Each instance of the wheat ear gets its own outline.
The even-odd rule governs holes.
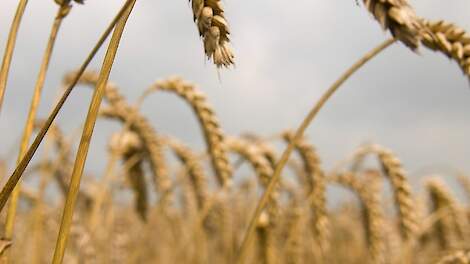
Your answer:
[[[443,248],[449,248],[454,246],[458,242],[465,242],[468,238],[468,220],[464,214],[459,210],[459,205],[443,182],[437,178],[432,178],[427,181],[426,186],[430,195],[433,207],[433,211],[437,211],[443,208],[448,208],[449,212],[439,220],[437,228],[440,243]]]
[[[309,202],[311,202],[311,206],[314,213],[313,229],[321,250],[324,255],[327,252],[329,247],[329,223],[327,213],[325,192],[326,184],[325,175],[322,168],[321,169],[320,159],[317,154],[315,148],[310,144],[309,144],[305,138],[302,138],[295,143],[295,149],[299,154],[303,162],[305,171],[307,175],[307,179],[308,185],[306,193],[310,196]],[[293,143],[294,135],[292,131],[287,131],[283,133],[284,139],[289,143]]]
[[[230,186],[230,183],[232,171],[228,158],[226,148],[224,141],[224,133],[220,127],[219,122],[212,107],[207,102],[206,98],[203,93],[198,90],[194,85],[186,82],[179,78],[172,78],[165,80],[156,82],[149,87],[141,98],[140,102],[152,92],[161,90],[174,93],[181,97],[189,104],[190,104],[198,119],[201,126],[211,159],[212,165],[216,174],[218,182],[222,186]]]
[[[381,146],[375,144],[362,147],[356,152],[356,156],[363,157],[368,153],[376,153],[386,176],[389,180],[392,186],[394,195],[395,203],[398,209],[401,232],[402,238],[406,240],[414,239],[419,228],[414,199],[406,173],[402,167],[401,163],[397,156],[389,150]]]
[[[151,124],[136,108],[129,105],[119,91],[116,85],[108,83],[105,92],[105,98],[111,106],[99,112],[103,117],[116,119],[124,123],[129,125],[130,130],[138,134],[143,143],[144,148],[150,163],[156,190],[161,196],[160,201],[164,207],[170,203],[172,198],[171,187],[172,183],[169,177],[166,163],[163,152],[163,145],[155,130]],[[82,75],[78,82],[80,84],[85,84],[95,88],[99,76],[94,72],[88,71]],[[73,79],[74,73],[66,74],[63,82],[66,86]]]
[[[168,145],[178,158],[185,166],[187,172],[190,178],[191,185],[194,190],[199,210],[202,210],[205,206],[209,198],[209,193],[208,189],[207,178],[205,174],[204,169],[201,165],[199,159],[195,153],[193,153],[191,149],[180,142],[173,138],[167,138],[163,141]]]
[[[383,212],[380,201],[380,193],[378,180],[370,177],[368,179],[360,180],[356,175],[349,173],[334,175],[328,179],[329,181],[337,183],[350,190],[357,195],[363,205],[364,215],[365,216],[363,220],[365,224],[366,237],[368,242],[372,263],[386,263],[385,258],[385,253],[384,234],[382,229],[384,224],[385,224]]]
[[[197,26],[199,33],[203,40],[205,53],[208,59],[212,59],[214,63],[218,68],[223,67],[228,67],[234,63],[234,56],[230,44],[229,36],[230,32],[229,27],[224,14],[224,9],[220,0],[190,0],[192,3],[193,18]]]
[[[379,23],[384,30],[389,30],[393,36],[413,50],[415,50],[419,47],[424,31],[424,27],[419,18],[415,13],[411,6],[409,5],[407,0],[364,0],[364,5]]]

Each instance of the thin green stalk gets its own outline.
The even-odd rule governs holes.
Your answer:
[[[20,23],[24,13],[28,0],[20,0],[18,5],[14,19],[10,29],[5,51],[2,64],[0,71],[0,113],[2,107],[4,95],[6,88],[8,77],[10,67],[11,63],[16,42],[17,34],[19,29]]]
[[[89,109],[76,158],[69,187],[69,191],[66,200],[53,259],[53,264],[58,264],[62,263],[69,234],[72,221],[73,213],[80,185],[81,178],[85,164],[88,151],[94,128],[98,115],[99,109],[113,64],[125,26],[135,4],[136,0],[132,0],[132,4],[128,8],[117,24],[115,28],[102,66],[97,84]]]
[[[39,105],[44,84],[50,61],[58,33],[63,20],[68,11],[71,7],[67,5],[62,5],[58,10],[53,23],[47,45],[41,65],[37,80],[35,86],[26,123],[23,132],[17,164],[20,162],[27,149],[34,126],[34,122],[36,118],[37,109]],[[14,190],[11,197],[6,220],[5,229],[5,235],[7,239],[11,239],[13,232],[16,212],[20,191],[20,184],[18,184]]]
[[[72,83],[69,85],[60,99],[57,103],[37,135],[34,141],[20,162],[17,166],[0,193],[0,212],[2,211],[6,203],[12,192],[25,170],[45,136],[53,121],[60,111],[65,102],[80,78],[88,66],[119,20],[130,5],[135,0],[127,0],[124,5],[105,31],[78,71],[76,76]]]
[[[379,53],[395,42],[395,39],[389,39],[384,42],[366,54],[358,61],[354,64],[335,82],[333,84],[322,96],[305,118],[297,130],[293,139],[289,144],[276,165],[274,172],[265,191],[259,201],[253,216],[250,221],[247,231],[243,240],[237,256],[237,263],[244,263],[248,247],[251,243],[257,223],[261,213],[265,207],[274,188],[278,182],[282,171],[295,147],[296,143],[302,138],[305,131],[309,125],[316,116],[323,106],[328,100],[347,79],[367,62]]]

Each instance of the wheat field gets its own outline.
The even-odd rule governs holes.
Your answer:
[[[399,47],[412,57],[428,50],[441,59],[449,59],[460,78],[470,80],[470,34],[462,27],[449,21],[425,17],[417,12],[409,0],[365,0],[356,2],[364,16],[369,16],[369,22],[385,32],[381,43],[361,55],[323,91],[297,126],[284,128],[268,135],[251,130],[241,133],[228,133],[218,114],[218,104],[202,87],[182,76],[156,77],[157,81],[147,81],[145,87],[131,86],[139,96],[126,96],[121,83],[113,81],[113,66],[127,62],[119,58],[120,45],[134,41],[125,33],[130,21],[138,15],[140,0],[124,0],[90,47],[84,47],[81,64],[68,66],[67,58],[54,58],[54,51],[61,42],[70,14],[93,0],[56,0],[43,4],[53,5],[56,9],[36,75],[21,73],[24,78],[34,80],[34,87],[27,96],[30,104],[21,106],[27,114],[18,139],[7,139],[14,150],[0,158],[0,263],[7,263],[260,263],[264,264],[341,263],[458,263],[470,263],[470,200],[470,176],[459,168],[444,176],[437,170],[426,174],[416,187],[414,173],[408,172],[405,163],[393,150],[379,142],[358,142],[354,151],[337,156],[335,166],[325,166],[316,138],[308,137],[307,129],[314,126],[324,107],[352,76],[391,47]],[[188,0],[186,10],[201,47],[198,51],[212,71],[212,75],[223,87],[224,73],[237,70],[238,45],[232,38],[231,5],[220,0]],[[196,132],[203,148],[194,147],[176,134],[162,132],[160,123],[154,121],[143,107],[153,104],[154,94],[167,94],[186,107],[197,127],[181,134]],[[5,41],[0,71],[0,116],[12,115],[11,111],[1,111],[11,98],[5,95],[12,89],[9,80],[15,65],[15,51],[22,51],[21,25],[32,11],[27,8],[35,0],[18,0]],[[89,160],[95,158],[96,142],[92,140],[106,121],[114,128],[99,151],[99,161],[104,167],[98,173],[87,166]],[[50,70],[59,59],[62,63],[58,98],[44,98]],[[84,118],[62,116],[67,103],[85,102],[88,107]],[[66,129],[55,119],[59,116],[71,119],[75,130]],[[40,103],[52,102],[46,114],[41,111]],[[332,188],[347,195],[331,194]],[[92,91],[89,97],[83,97],[84,90]],[[173,113],[161,113],[171,118]],[[352,121],[353,126],[363,125]]]

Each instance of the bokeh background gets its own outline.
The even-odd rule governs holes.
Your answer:
[[[237,66],[233,69],[217,71],[213,65],[204,58],[202,45],[193,22],[189,0],[140,0],[130,19],[110,78],[132,102],[154,81],[176,74],[199,85],[215,108],[225,133],[236,135],[249,131],[269,137],[285,129],[296,127],[322,93],[342,72],[365,53],[389,37],[363,7],[352,0],[319,1],[303,0],[289,1],[271,0],[243,1],[223,0],[230,25]],[[415,185],[430,172],[448,175],[461,171],[470,171],[470,85],[456,64],[442,55],[422,49],[416,55],[400,44],[395,44],[368,64],[350,79],[325,107],[307,133],[310,140],[316,146],[326,168],[330,168],[347,156],[359,145],[366,142],[377,142],[391,149],[401,158]],[[14,163],[18,146],[40,61],[57,7],[53,1],[30,0],[19,34],[4,105],[0,117],[0,154]],[[62,27],[48,74],[39,116],[45,117],[59,94],[62,76],[80,65],[123,1],[109,0],[87,0],[85,6],[76,5]],[[152,121],[159,132],[176,136],[196,149],[203,150],[204,146],[199,127],[189,107],[173,95],[161,93],[150,96],[143,107],[143,111]],[[419,15],[432,19],[445,19],[470,30],[470,2],[466,0],[415,0],[411,2]],[[91,96],[91,89],[79,88],[74,91],[57,122],[69,135],[83,123]],[[86,169],[101,175],[106,159],[106,141],[110,133],[119,127],[116,123],[100,121],[96,127]],[[17,0],[3,0],[0,4],[0,50],[3,51],[9,29],[17,4]],[[103,55],[101,51],[89,69],[99,69]]]

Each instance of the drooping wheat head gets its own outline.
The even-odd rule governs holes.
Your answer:
[[[228,67],[234,64],[234,55],[231,47],[229,38],[230,32],[229,26],[226,20],[221,0],[190,0],[192,5],[193,17],[195,23],[196,23],[200,36],[203,40],[205,53],[208,59],[212,59],[214,63],[218,68],[223,67]]]
[[[157,81],[148,88],[142,97],[146,97],[152,92],[161,90],[162,91],[171,92],[176,94],[185,100],[192,108],[196,115],[201,126],[211,159],[212,165],[217,177],[218,182],[222,186],[230,186],[232,171],[228,158],[226,148],[224,141],[224,134],[219,124],[219,122],[212,107],[208,104],[206,98],[203,93],[198,90],[197,87],[190,83],[186,82],[179,78],[175,77],[161,81]]]

